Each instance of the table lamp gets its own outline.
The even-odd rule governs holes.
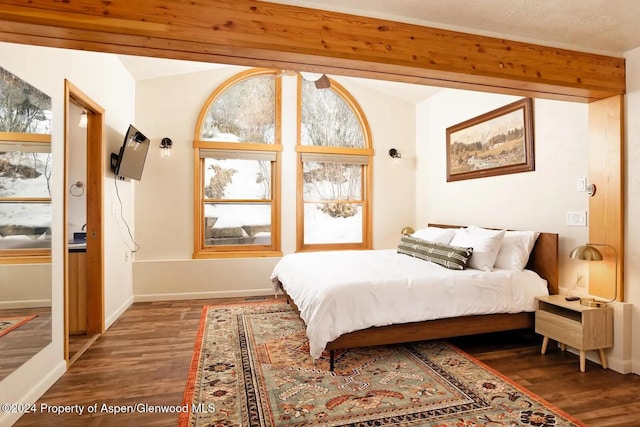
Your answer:
[[[616,249],[612,246],[607,244],[587,243],[587,244],[579,246],[573,249],[570,254],[570,258],[579,260],[590,261],[602,261],[604,258],[602,254],[595,246],[601,246],[611,248],[614,254],[615,272],[615,293],[613,299],[606,301],[600,301],[593,298],[580,298],[580,304],[591,307],[603,307],[617,299],[617,286],[618,264],[618,258]]]
[[[401,231],[401,235],[409,235],[414,233],[416,231],[411,227],[404,227]]]

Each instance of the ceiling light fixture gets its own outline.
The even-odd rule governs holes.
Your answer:
[[[331,84],[329,79],[326,75],[321,73],[305,72],[299,72],[302,78],[307,81],[314,82],[317,89],[324,89],[329,88]]]
[[[316,82],[318,80],[322,78],[323,74],[319,73],[308,72],[304,72],[300,72],[301,77],[308,81],[312,82]]]

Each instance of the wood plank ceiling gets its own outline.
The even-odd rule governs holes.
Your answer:
[[[0,6],[0,40],[46,46],[241,65],[313,71],[456,88],[586,102],[621,94],[625,92],[625,68],[624,59],[370,18],[258,1],[187,0],[70,0],[53,2],[49,0],[3,0]]]

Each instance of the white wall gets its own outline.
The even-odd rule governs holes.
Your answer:
[[[134,81],[115,56],[96,53],[0,43],[0,65],[51,96],[53,113],[52,136],[53,169],[52,184],[52,316],[53,329],[52,343],[7,377],[0,384],[0,402],[33,402],[67,369],[63,357],[63,238],[63,192],[68,191],[63,185],[64,161],[64,78],[68,79],[94,100],[106,109],[106,136],[109,147],[105,155],[105,163],[109,160],[107,154],[117,149],[121,143],[123,133],[134,115],[135,89]],[[118,229],[120,220],[113,215],[110,207],[115,199],[111,174],[107,172],[105,188],[105,285],[106,313],[109,325],[132,299],[131,264],[124,261],[124,242],[119,236]],[[132,224],[132,185],[124,181],[121,185],[121,196],[128,209],[125,213]],[[0,417],[0,425],[10,425],[19,414],[2,413]]]
[[[5,309],[35,307],[51,307],[51,263],[44,263],[42,264],[6,264],[0,265],[0,310]]]
[[[583,192],[576,191],[577,178],[588,176],[588,105],[537,99],[534,103],[534,125],[535,171],[452,182],[446,182],[446,128],[520,99],[511,96],[447,89],[419,104],[416,110],[418,163],[416,176],[418,192],[416,196],[417,225],[421,226],[429,222],[544,231],[559,233],[559,279],[561,288],[575,283],[577,272],[588,274],[587,266],[569,259],[569,251],[588,240],[588,227],[567,226],[565,212],[570,211],[588,211],[588,196]]]
[[[68,211],[67,215],[68,225],[68,229],[67,240],[73,240],[73,233],[82,231],[83,224],[86,224],[86,204],[87,196],[86,192],[87,142],[87,130],[78,126],[81,114],[83,110],[74,104],[69,104],[69,122],[71,125],[68,129],[68,183],[69,187],[78,182],[82,183],[82,188],[76,186],[72,189],[67,187],[67,203]]]
[[[625,250],[625,300],[629,303],[633,304],[632,317],[632,369],[634,373],[640,374],[640,316],[640,48],[625,53],[626,63],[626,74],[627,84],[625,125],[626,141],[626,229],[625,237],[626,241]]]
[[[136,187],[136,237],[142,246],[134,264],[134,293],[137,300],[235,296],[271,293],[270,274],[279,258],[260,258],[193,260],[193,142],[198,114],[211,93],[224,81],[245,68],[229,67],[220,69],[138,82],[136,119],[140,130],[152,139],[152,146],[141,182]],[[374,248],[395,247],[401,227],[412,224],[414,215],[414,151],[415,129],[413,105],[364,87],[353,80],[339,79],[340,83],[354,96],[364,111],[370,126],[375,154],[373,162],[374,173],[373,194]],[[283,76],[283,106],[282,247],[284,253],[294,252],[295,247],[296,107],[296,77]],[[170,137],[174,143],[171,158],[161,158],[157,147],[162,137]],[[387,155],[388,149],[393,147],[401,151],[404,157],[397,163]]]
[[[446,183],[446,128],[514,101],[517,97],[455,90],[445,90],[418,105],[416,112],[418,165],[416,179],[423,187],[416,196],[417,225],[423,225],[428,222],[538,230],[559,233],[559,280],[562,294],[575,282],[577,273],[581,273],[585,280],[574,290],[577,294],[588,295],[588,264],[570,260],[569,254],[573,247],[588,241],[588,227],[567,226],[565,212],[570,211],[588,211],[588,195],[577,191],[577,178],[588,176],[588,105],[537,99],[534,106],[535,171]],[[631,304],[614,304],[614,347],[606,352],[609,366],[618,372],[627,373],[631,371]],[[640,296],[632,291],[631,280],[627,282],[628,301],[632,302]],[[628,248],[634,248],[632,227],[630,223]],[[636,148],[635,159],[630,152],[630,166],[640,162]],[[636,182],[629,182],[628,192],[637,192],[637,175]],[[630,200],[628,208],[637,210],[639,206]],[[631,224],[637,212],[628,212],[628,217]],[[598,361],[597,354],[590,352],[588,358]],[[636,308],[634,314],[637,323],[638,312]],[[631,274],[637,273],[630,267]],[[629,266],[635,263],[627,260]],[[640,88],[640,80],[635,84]]]
[[[115,180],[111,169],[108,165],[104,182],[104,204],[103,208],[104,230],[104,270],[105,292],[105,327],[109,328],[117,319],[133,302],[133,291],[132,252],[135,248],[129,229],[135,237],[134,208],[134,191],[136,182],[128,180]],[[102,105],[107,110],[106,115],[108,123],[106,133],[106,149],[105,158],[108,163],[111,152],[118,153],[129,124],[133,122],[135,85],[134,80],[124,80],[121,88],[123,92],[121,97],[115,96],[125,103],[116,113],[118,99],[113,100],[112,108]],[[119,116],[116,125],[111,124],[115,116]],[[122,65],[116,60],[116,65]],[[123,73],[122,79],[127,78]]]

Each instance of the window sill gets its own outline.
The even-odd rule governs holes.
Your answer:
[[[282,257],[283,255],[282,251],[253,251],[231,252],[226,252],[218,251],[216,252],[202,252],[194,253],[192,256],[193,259],[210,259],[233,258],[252,258],[275,257]]]
[[[51,255],[18,256],[6,256],[0,255],[0,265],[11,264],[38,264],[51,263]]]
[[[353,250],[370,250],[371,248],[361,244],[319,244],[317,245],[306,245],[302,247],[297,249],[296,252],[307,252],[330,251]]]

